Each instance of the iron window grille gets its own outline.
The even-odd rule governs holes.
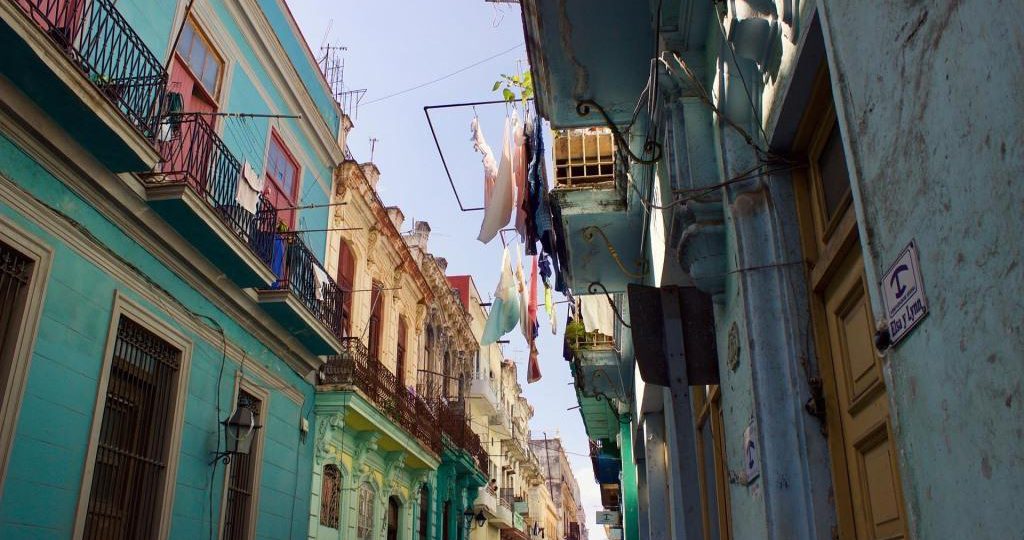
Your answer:
[[[160,520],[161,494],[168,479],[166,473],[174,405],[182,352],[127,317],[121,316],[118,321],[100,430],[84,533],[86,539],[120,539],[151,538],[157,535]]]
[[[255,469],[258,438],[254,438],[248,454],[237,454],[233,455],[227,471],[229,475],[225,513],[224,530],[222,538],[228,540],[236,539],[241,540],[248,538],[253,498],[253,490],[255,486]],[[261,402],[258,398],[240,389],[236,407],[241,408],[248,408],[253,412],[256,425],[260,425]]]
[[[10,369],[12,349],[11,342],[17,337],[16,330],[22,315],[25,305],[25,296],[33,268],[33,261],[20,252],[0,241],[0,373],[3,377],[1,381],[6,381]],[[0,392],[6,393],[6,386],[0,382]]]
[[[322,479],[320,521],[321,525],[335,529],[339,529],[340,513],[341,476],[339,468],[333,464],[326,464],[323,469]]]
[[[615,145],[611,131],[607,128],[581,128],[556,132],[553,151],[555,163],[555,174],[556,186],[568,188],[605,184],[614,182],[615,164]]]
[[[359,489],[358,523],[357,524],[357,538],[361,539],[370,540],[373,528],[374,500],[374,494],[372,488],[368,483],[364,482]]]

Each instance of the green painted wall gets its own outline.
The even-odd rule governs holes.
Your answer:
[[[169,314],[149,304],[135,291],[98,267],[39,224],[83,232],[92,242],[92,250],[119,261],[148,283],[150,291],[172,296],[185,308],[218,320],[228,339],[248,352],[248,362],[260,364],[311,401],[313,389],[261,344],[130,237],[26,155],[8,139],[0,135],[0,183],[13,182],[25,200],[37,200],[60,215],[25,215],[1,203],[0,214],[53,248],[54,258],[0,506],[0,538],[69,538],[80,490],[87,444],[115,289],[136,301],[165,322],[180,329],[194,343],[175,491],[171,537],[200,537],[209,534],[211,489],[213,498],[212,516],[216,524],[224,470],[220,466],[211,479],[210,455],[216,443],[217,422],[231,411],[234,374],[238,366],[228,360],[223,375],[219,374],[222,355],[219,342],[209,343],[180,326]],[[270,383],[265,386],[271,395],[264,421],[264,458],[262,467],[258,535],[267,538],[286,538],[305,530],[308,513],[309,474],[295,474],[310,469],[312,446],[299,438],[299,417],[310,410],[290,400]],[[222,411],[217,414],[215,400],[219,387]]]
[[[621,443],[620,444],[622,465],[621,478],[621,489],[623,509],[624,539],[629,540],[647,540],[639,538],[639,516],[636,466],[633,455],[633,441],[631,428],[629,422],[622,422],[620,426]]]

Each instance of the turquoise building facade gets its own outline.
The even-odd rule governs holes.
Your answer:
[[[314,445],[314,376],[324,355],[339,352],[339,291],[331,276],[321,275],[334,167],[343,160],[347,123],[283,1],[240,2],[15,0],[0,2],[0,42],[8,53],[0,68],[0,351],[3,402],[0,411],[0,538],[299,538],[307,535]],[[257,427],[234,432],[221,423],[240,409],[251,412]],[[249,454],[220,458],[239,435],[252,442]]]
[[[625,538],[939,538],[1020,536],[1019,414],[1015,413],[1023,347],[1018,326],[1021,240],[1007,235],[1021,226],[1016,173],[1023,161],[1015,145],[1024,111],[1010,96],[1022,65],[1004,44],[1020,38],[1021,6],[890,5],[880,8],[833,1],[571,2],[524,0],[521,5],[538,111],[554,128],[555,185],[551,195],[567,248],[563,268],[582,305],[579,330],[566,344],[599,481],[611,528]],[[572,145],[573,138],[602,143]]]

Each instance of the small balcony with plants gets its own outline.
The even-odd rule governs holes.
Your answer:
[[[118,10],[113,0],[0,0],[0,44],[5,58],[0,64],[0,73],[67,132],[73,139],[113,172],[148,172],[160,159],[154,144],[159,125],[161,100],[168,79],[164,67]]]

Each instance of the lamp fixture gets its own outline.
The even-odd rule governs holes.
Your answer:
[[[231,461],[232,456],[249,454],[256,431],[262,427],[256,424],[255,414],[250,408],[243,406],[238,406],[230,417],[222,422],[224,427],[226,447],[224,451],[214,453],[211,465],[219,459],[226,465]]]

